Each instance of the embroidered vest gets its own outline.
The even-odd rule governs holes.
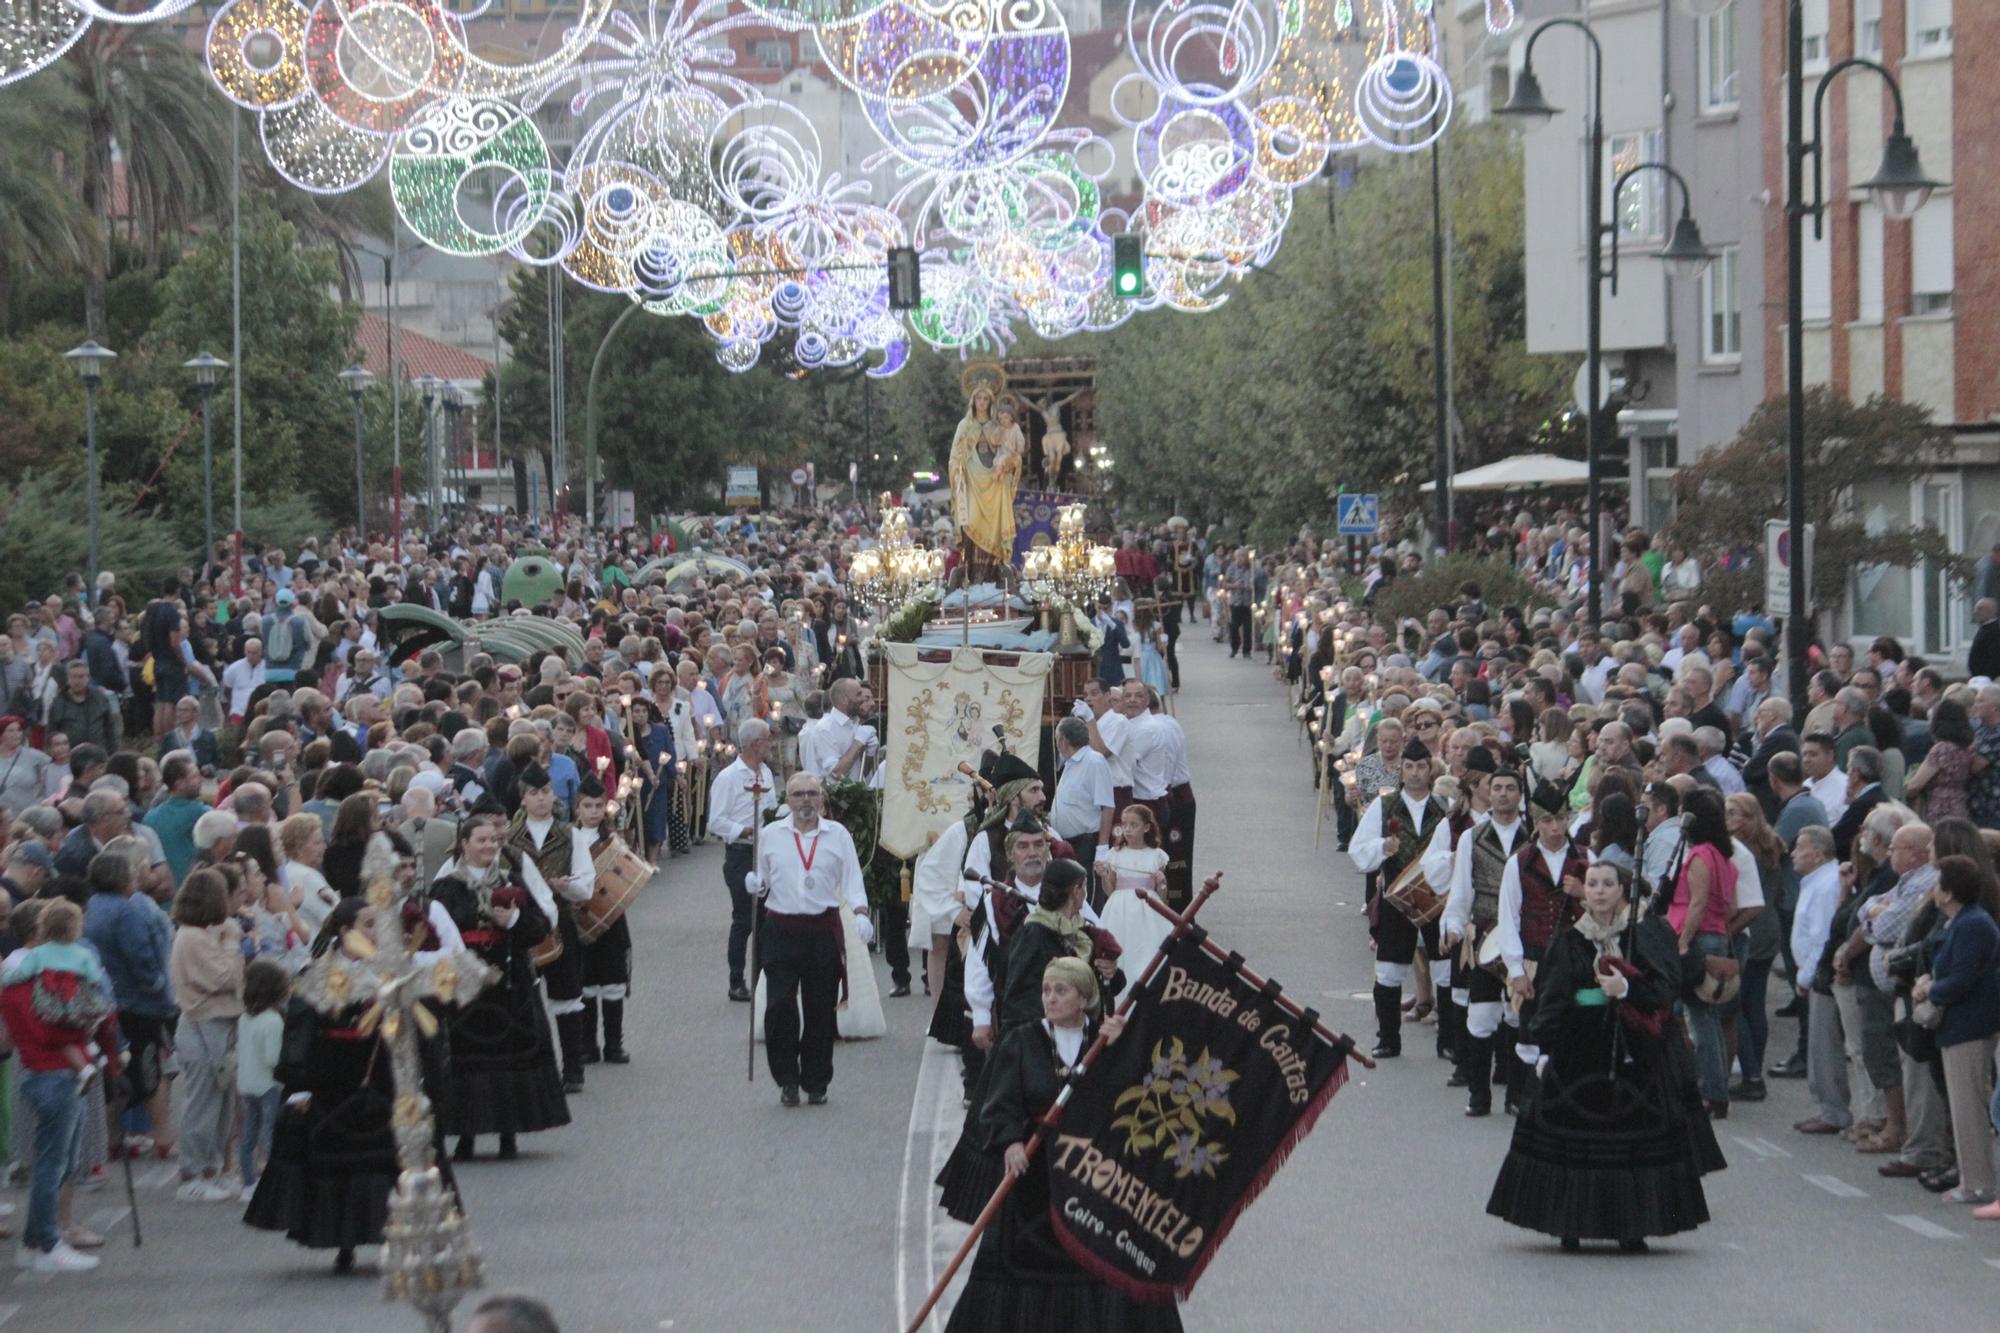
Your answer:
[[[569,875],[572,867],[572,838],[570,826],[560,821],[553,823],[540,849],[536,848],[523,816],[517,815],[511,825],[506,846],[524,858],[531,859],[544,878],[552,883],[557,878]],[[559,911],[566,902],[558,895]]]
[[[1499,832],[1490,820],[1481,826],[1470,844],[1471,866],[1471,880],[1474,896],[1471,924],[1482,933],[1497,922],[1500,885],[1508,855]],[[1518,823],[1515,828],[1514,845],[1519,847],[1527,831]]]
[[[1573,924],[1581,914],[1581,903],[1564,892],[1559,881],[1552,881],[1537,839],[1529,838],[1516,854],[1522,888],[1522,899],[1519,932],[1525,957],[1538,961],[1557,932]],[[1561,878],[1583,878],[1589,863],[1587,853],[1574,842],[1567,847]]]
[[[1420,824],[1415,830],[1411,830],[1409,810],[1401,794],[1383,798],[1383,837],[1397,837],[1399,845],[1394,853],[1385,858],[1380,870],[1381,882],[1384,887],[1391,885],[1413,861],[1419,860],[1429,845],[1439,823],[1446,818],[1444,809],[1434,796],[1427,797],[1423,806]]]

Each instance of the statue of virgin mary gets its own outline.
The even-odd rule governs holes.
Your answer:
[[[955,431],[949,466],[953,514],[968,566],[973,571],[1011,562],[1015,530],[1014,501],[1021,471],[1024,436],[1012,419],[1013,411],[990,383],[980,382],[972,386],[966,414]]]

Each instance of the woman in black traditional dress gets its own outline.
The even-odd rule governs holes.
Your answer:
[[[1014,1028],[1035,1026],[1044,1016],[1040,995],[1047,963],[1059,957],[1077,958],[1092,966],[1103,1000],[1113,999],[1125,982],[1117,967],[1119,948],[1114,937],[1095,923],[1084,900],[1089,876],[1077,862],[1059,859],[1050,862],[1041,883],[1037,908],[1026,916],[1007,942],[993,1014],[999,1042]],[[941,1188],[940,1207],[951,1218],[968,1224],[979,1215],[1002,1176],[998,1154],[985,1151],[980,1121],[984,1100],[984,1068],[968,1093],[969,1106],[960,1137],[934,1182]]]
[[[351,1273],[357,1245],[382,1243],[388,1203],[400,1171],[391,1119],[394,1091],[391,1058],[377,1031],[364,1033],[357,1028],[366,1005],[357,1003],[336,1014],[324,1014],[295,997],[288,1006],[277,1072],[286,1106],[273,1132],[269,1164],[259,1179],[243,1220],[254,1228],[281,1232],[308,1249],[336,1248],[335,1272]],[[362,898],[347,898],[332,910],[311,947],[315,959],[338,947],[349,931],[371,935],[374,911]],[[424,1041],[426,1089],[435,1096],[437,1043]],[[450,1169],[440,1160],[439,1167],[450,1185]]]
[[[555,908],[552,893],[534,864],[503,847],[507,821],[497,805],[485,801],[461,826],[455,859],[445,865],[433,887],[433,899],[446,910],[468,947],[500,974],[455,1014],[449,1027],[450,1085],[447,1129],[458,1137],[454,1160],[471,1160],[477,1134],[498,1133],[501,1160],[517,1156],[517,1135],[566,1125],[570,1119],[531,953],[551,932]]]
[[[1007,1030],[994,1048],[984,1080],[979,1126],[985,1150],[998,1158],[1006,1175],[1020,1177],[982,1239],[967,1282],[946,1325],[949,1333],[1173,1333],[1182,1328],[1177,1305],[1136,1302],[1081,1268],[1063,1248],[1049,1219],[1050,1199],[1046,1152],[1028,1156],[1027,1141],[1101,1028],[1108,1041],[1119,1038],[1124,1020],[1116,1015],[1101,1018],[1096,973],[1083,959],[1068,955],[1051,959],[1041,974],[1042,1019]]]
[[[1631,923],[1627,871],[1600,861],[1586,872],[1583,917],[1553,940],[1534,978],[1537,1006],[1524,1039],[1540,1047],[1547,1057],[1539,1085],[1520,1115],[1486,1211],[1515,1225],[1559,1237],[1564,1251],[1575,1252],[1585,1239],[1616,1241],[1624,1252],[1645,1251],[1647,1237],[1677,1234],[1710,1220],[1700,1177],[1725,1165],[1701,1102],[1685,1034],[1672,1010],[1680,985],[1679,949],[1673,929],[1659,916]]]

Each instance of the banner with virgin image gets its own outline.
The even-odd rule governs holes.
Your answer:
[[[1177,939],[1128,1013],[1126,1032],[1104,1050],[1076,1086],[1048,1144],[1052,1223],[1064,1246],[1078,1263],[1137,1300],[1183,1299],[1192,1289],[1236,1220],[1269,1182],[1346,1078],[1346,1052],[1317,1034],[1313,1010],[1297,1018],[1278,1005],[1276,986],[1252,987],[1230,963],[1212,958],[1194,938]]]

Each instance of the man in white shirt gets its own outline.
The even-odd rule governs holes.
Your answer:
[[[1449,822],[1442,804],[1431,797],[1431,757],[1427,748],[1413,739],[1403,751],[1400,762],[1401,788],[1371,801],[1348,848],[1354,865],[1365,874],[1380,871],[1376,892],[1384,895],[1413,861],[1421,861],[1423,879],[1430,885],[1441,887],[1449,883],[1452,850]],[[1400,1056],[1401,999],[1421,934],[1435,970],[1442,960],[1434,922],[1420,930],[1403,912],[1385,901],[1377,909],[1374,1002],[1379,1032],[1374,1054],[1380,1059]]]
[[[757,831],[767,814],[777,808],[775,781],[766,764],[772,745],[768,723],[750,718],[739,727],[737,758],[714,777],[709,794],[708,831],[725,843],[724,877],[731,904],[731,920],[727,945],[730,1000],[748,1002],[752,999],[745,975],[747,948],[752,927],[752,898],[745,881],[754,868]]]
[[[1064,717],[1055,728],[1056,747],[1063,761],[1049,818],[1054,834],[1070,843],[1076,860],[1089,872],[1100,847],[1109,847],[1116,807],[1109,766],[1103,756],[1090,745],[1089,727],[1080,718]]]
[[[1167,802],[1171,756],[1171,743],[1163,716],[1151,712],[1152,698],[1150,688],[1135,678],[1118,687],[1120,709],[1126,717],[1131,738],[1129,757],[1133,802],[1148,806],[1152,810],[1164,847],[1172,813]]]
[[[1116,812],[1120,814],[1133,799],[1130,757],[1131,743],[1129,721],[1121,711],[1119,691],[1105,686],[1101,681],[1093,679],[1086,682],[1074,713],[1089,726],[1092,747],[1105,757],[1111,772]]]
[[[1570,841],[1563,799],[1548,783],[1538,784],[1530,805],[1536,839],[1508,858],[1501,882],[1495,931],[1508,976],[1508,991],[1518,1005],[1520,1031],[1531,1027],[1535,994],[1531,965],[1537,965],[1556,934],[1575,922],[1581,910],[1582,883],[1589,859],[1586,849]],[[1517,1045],[1518,1058],[1508,1069],[1507,1110],[1517,1110],[1525,1086],[1527,1069],[1540,1058],[1539,1048],[1524,1042]]]
[[[764,1027],[768,1065],[784,1107],[797,1107],[802,1087],[811,1106],[825,1105],[832,1075],[838,1004],[844,996],[846,947],[840,911],[843,902],[852,910],[862,945],[874,939],[862,870],[852,838],[842,824],[820,817],[824,793],[818,778],[804,771],[794,774],[785,788],[789,813],[773,822],[759,844],[756,873],[746,883],[751,894],[765,899],[758,935],[759,968],[767,988]]]
[[[232,723],[240,726],[246,718],[254,692],[266,683],[267,675],[263,657],[263,646],[260,639],[251,638],[244,641],[242,657],[231,663],[223,670],[221,685],[229,691],[229,712]]]
[[[1497,923],[1499,891],[1507,863],[1529,834],[1521,817],[1522,778],[1514,769],[1500,769],[1488,779],[1489,814],[1460,836],[1454,855],[1448,900],[1439,924],[1441,956],[1452,961],[1453,999],[1463,1015],[1464,1036],[1460,1042],[1452,1083],[1470,1089],[1466,1116],[1481,1117],[1491,1114],[1493,1049],[1506,1015],[1501,979],[1483,967],[1457,965],[1461,941],[1476,948]]]
[[[1848,775],[1837,766],[1834,739],[1826,733],[1814,732],[1805,737],[1802,744],[1801,757],[1807,781],[1806,789],[1824,808],[1829,828],[1838,823],[1848,804]]]
[[[1151,707],[1167,738],[1168,760],[1168,805],[1170,820],[1164,832],[1169,859],[1165,872],[1167,879],[1165,893],[1167,903],[1184,908],[1193,896],[1193,851],[1197,804],[1191,783],[1185,732],[1176,718],[1161,712],[1158,697],[1154,695]]]
[[[1797,1127],[1813,1133],[1847,1129],[1852,1123],[1845,1033],[1833,994],[1816,991],[1813,984],[1829,940],[1833,919],[1841,897],[1840,869],[1831,832],[1825,827],[1810,825],[1799,831],[1792,855],[1793,867],[1800,877],[1791,933],[1792,954],[1797,964],[1795,991],[1807,1004],[1807,1088],[1816,1105],[1815,1116]]]
[[[803,729],[799,737],[800,768],[819,778],[855,779],[861,776],[855,767],[864,755],[870,755],[880,749],[875,729],[858,721],[866,688],[859,680],[844,678],[833,684],[829,692],[829,706],[826,713]]]

